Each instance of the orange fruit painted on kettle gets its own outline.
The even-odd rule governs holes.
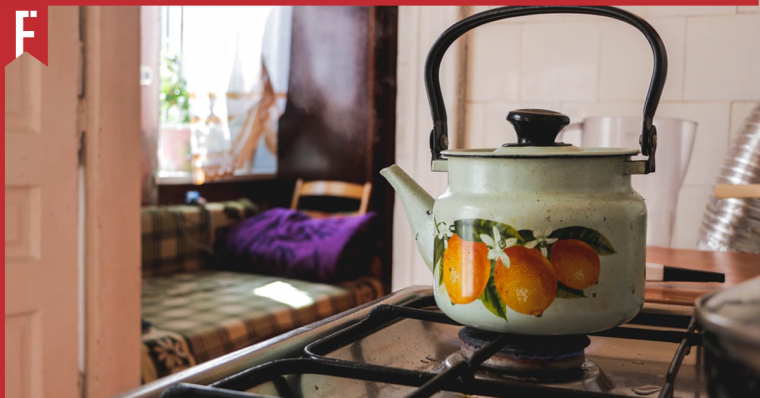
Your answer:
[[[465,241],[455,233],[449,240],[443,256],[443,280],[450,299],[455,304],[468,304],[477,299],[484,291],[490,275],[491,263],[488,257],[488,249],[485,243]]]
[[[600,260],[599,256],[593,248],[588,244],[580,240],[571,239],[557,241],[552,247],[551,252],[551,263],[557,275],[558,280],[563,284],[571,288],[581,290],[595,284],[598,280],[600,272]]]
[[[516,312],[537,316],[541,316],[554,300],[557,292],[557,278],[551,264],[538,249],[530,249],[520,246],[516,246],[505,249],[505,252],[511,261],[508,268],[498,259],[495,266],[494,277],[497,292],[506,305]]]

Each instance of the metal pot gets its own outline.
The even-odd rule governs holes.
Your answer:
[[[695,313],[703,332],[703,344],[705,348],[705,374],[708,384],[708,392],[711,398],[748,397],[760,397],[760,276],[728,290],[704,296],[697,301]]]
[[[622,324],[636,315],[643,304],[645,273],[646,208],[643,198],[631,188],[631,175],[653,173],[655,166],[656,130],[652,122],[665,80],[667,65],[665,49],[658,35],[648,23],[633,14],[611,7],[504,7],[476,14],[453,25],[440,36],[429,52],[425,68],[425,79],[434,125],[431,135],[432,170],[449,172],[449,187],[436,201],[396,165],[381,171],[397,191],[404,206],[420,252],[434,276],[436,304],[450,317],[465,325],[498,332],[549,335],[589,333]],[[567,116],[547,110],[516,110],[506,116],[517,132],[518,142],[494,149],[448,150],[446,114],[438,79],[439,67],[444,54],[453,41],[469,30],[486,23],[512,17],[548,13],[572,13],[600,15],[627,22],[641,31],[650,43],[654,56],[654,71],[644,108],[640,151],[649,158],[643,161],[632,161],[630,156],[638,154],[638,149],[580,148],[554,141],[561,129],[570,122]]]

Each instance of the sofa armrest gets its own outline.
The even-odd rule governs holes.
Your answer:
[[[247,199],[242,199],[237,201],[217,202],[201,205],[180,205],[144,207],[141,212],[142,274],[143,278],[169,275],[178,272],[192,272],[206,268],[207,261],[213,254],[213,242],[227,228],[235,223],[258,213],[261,208]]]

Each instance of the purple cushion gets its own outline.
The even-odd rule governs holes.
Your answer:
[[[241,272],[248,272],[325,282],[336,282],[353,279],[365,273],[376,251],[378,234],[376,223],[377,215],[373,212],[358,216],[316,219],[295,210],[275,208],[243,221],[231,227],[224,238],[217,247],[222,267]]]

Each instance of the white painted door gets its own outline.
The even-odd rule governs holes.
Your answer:
[[[77,106],[79,87],[79,20],[78,7],[49,7],[49,66],[44,66],[28,54],[24,54],[5,68],[5,328],[5,397],[79,397],[78,376],[78,300],[77,241],[78,200],[77,179],[78,155]]]

